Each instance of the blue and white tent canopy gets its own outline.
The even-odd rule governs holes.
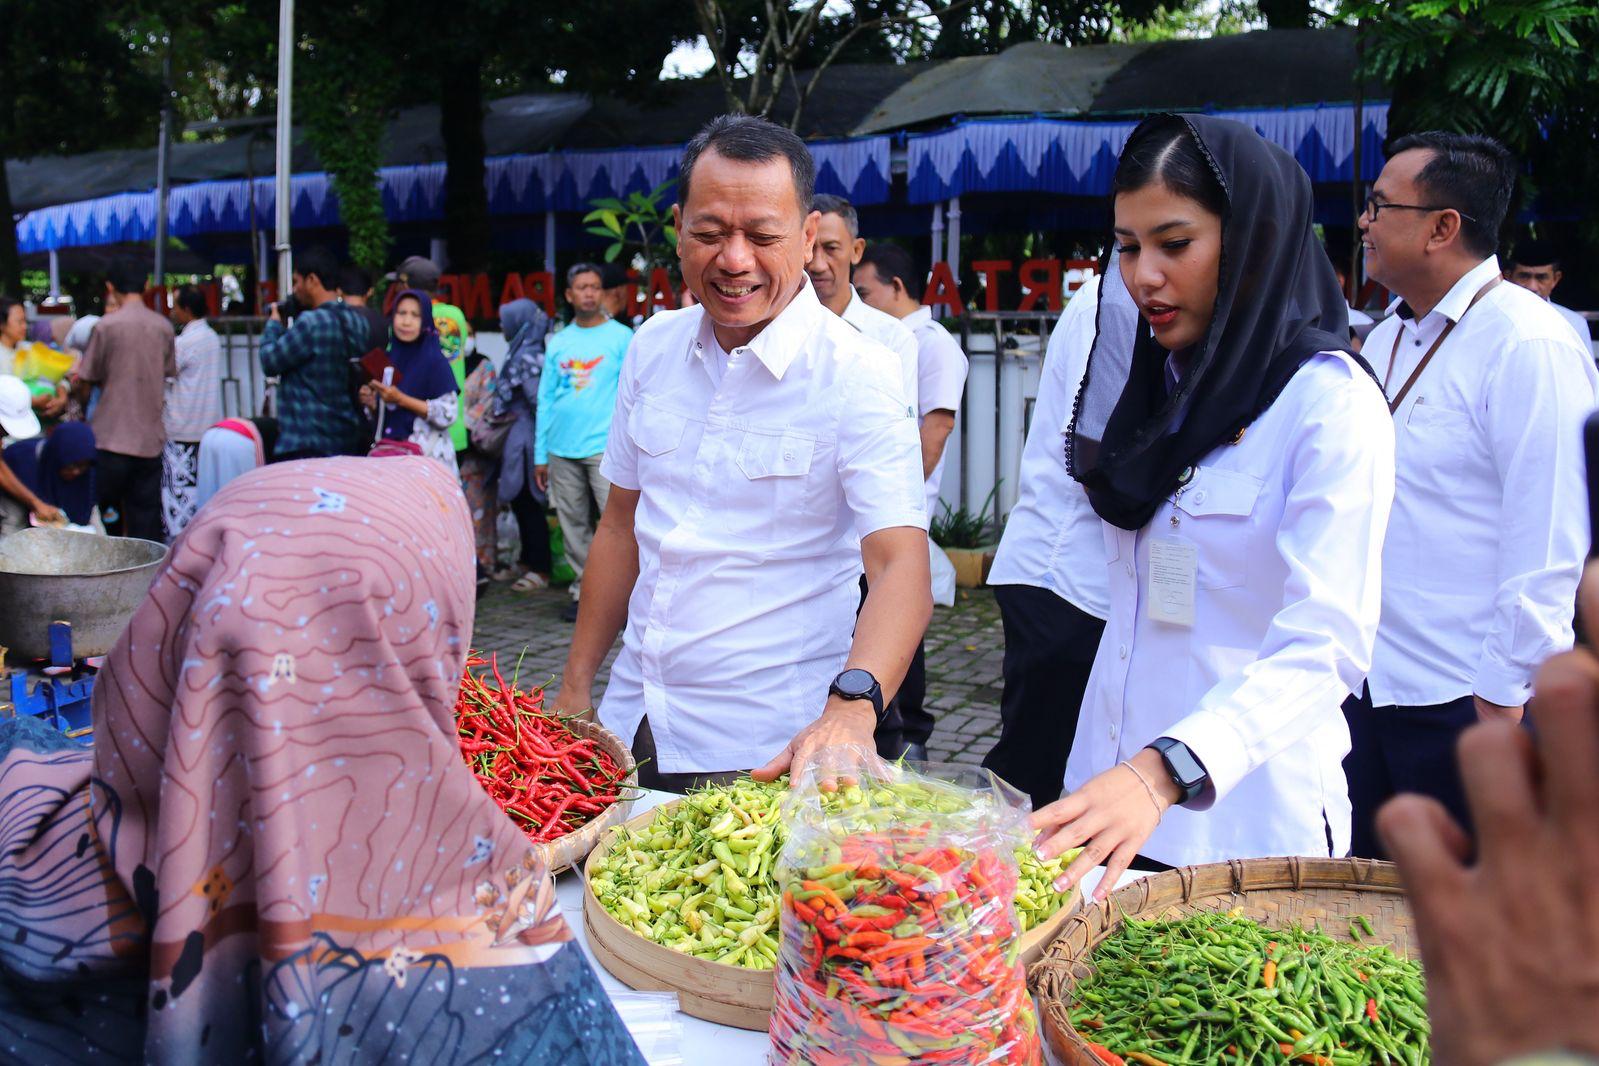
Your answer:
[[[910,136],[907,143],[908,194],[912,203],[929,203],[971,193],[998,192],[1044,192],[1067,195],[1099,196],[1107,193],[1118,156],[1138,121],[1103,122],[1031,118],[1015,120],[980,120],[964,122],[936,133]],[[1265,138],[1291,151],[1315,183],[1349,183],[1353,178],[1354,112],[1351,105],[1341,104],[1270,110],[1224,111],[1215,114],[1252,126]],[[1362,180],[1374,180],[1382,167],[1389,105],[1383,101],[1363,108]]]
[[[501,156],[487,160],[485,180],[491,213],[503,216],[551,211],[585,211],[592,199],[650,190],[676,176],[681,146],[667,146]],[[19,251],[26,253],[65,247],[151,240],[155,233],[156,193],[152,191],[126,193],[38,209],[25,215],[17,225]],[[178,238],[249,230],[252,200],[258,227],[267,228],[275,215],[275,192],[271,177],[244,179],[208,181],[173,187],[169,195],[169,233]],[[809,144],[818,167],[817,190],[843,195],[860,205],[883,203],[889,196],[891,137],[882,135]],[[384,167],[379,174],[386,216],[393,222],[433,221],[444,217],[445,163]],[[326,173],[296,174],[291,180],[291,223],[296,230],[339,225],[338,204]]]

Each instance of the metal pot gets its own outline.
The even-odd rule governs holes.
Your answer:
[[[53,621],[66,621],[72,625],[73,654],[80,658],[108,653],[148,590],[166,553],[165,544],[139,539],[113,537],[46,528],[30,528],[0,538],[0,645],[8,648],[12,663],[49,658],[48,628]]]

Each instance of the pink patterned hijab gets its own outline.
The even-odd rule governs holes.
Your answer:
[[[0,908],[0,1047],[21,1031],[29,1062],[71,1061],[96,1053],[154,1060],[375,1062],[403,1049],[413,1061],[458,1062],[492,1054],[527,1063],[642,1062],[554,907],[553,887],[521,834],[467,772],[454,741],[453,700],[473,629],[473,537],[457,483],[429,459],[330,459],[269,466],[233,480],[186,529],[95,684],[93,759],[25,719],[0,732],[0,898],[25,902]],[[9,1003],[6,984],[40,989],[36,1004]]]

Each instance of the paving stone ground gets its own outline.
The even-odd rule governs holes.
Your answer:
[[[927,662],[927,705],[939,719],[928,754],[938,761],[979,764],[999,735],[1003,637],[998,608],[990,589],[959,589],[954,607],[937,607],[925,641]],[[564,590],[543,590],[528,594],[514,593],[505,585],[496,585],[479,601],[474,639],[480,652],[497,652],[503,667],[512,667],[520,656],[523,682],[544,683],[559,678],[573,627],[559,618],[569,601]],[[615,653],[614,647],[597,680],[596,697],[602,694]]]

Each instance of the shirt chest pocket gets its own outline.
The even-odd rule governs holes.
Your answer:
[[[1257,530],[1253,516],[1263,484],[1261,479],[1242,472],[1201,467],[1176,501],[1180,524],[1174,532],[1194,542],[1199,550],[1196,588],[1216,590],[1243,586],[1247,580],[1250,555],[1263,547],[1255,543]]]
[[[762,539],[774,536],[780,523],[809,513],[810,475],[816,454],[817,441],[801,435],[745,432],[735,451],[735,473],[727,487],[732,505],[722,510],[729,524],[728,532],[734,536]]]
[[[687,426],[687,419],[680,415],[640,403],[634,406],[628,417],[627,434],[639,450],[637,458],[639,483],[647,487],[662,488],[674,481],[675,459]]]
[[[1470,416],[1464,412],[1418,401],[1406,415],[1402,461],[1398,463],[1401,478],[1421,490],[1452,494],[1459,486],[1464,476],[1468,456],[1476,447]]]

